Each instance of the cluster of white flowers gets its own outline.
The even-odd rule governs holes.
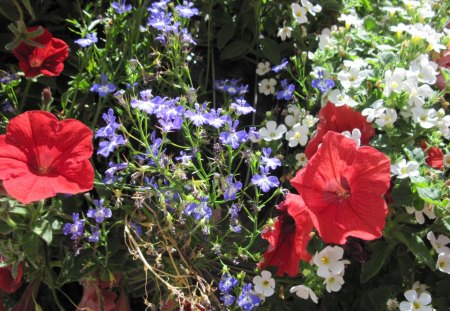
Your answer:
[[[343,278],[345,270],[345,264],[351,263],[347,260],[342,260],[344,252],[343,248],[336,246],[327,246],[320,252],[315,254],[312,261],[318,268],[317,273],[318,276],[324,278],[324,283],[328,292],[338,292],[341,288],[344,283],[344,279]]]
[[[424,284],[420,284],[418,281],[413,284],[413,288],[405,292],[404,295],[407,301],[402,301],[398,306],[401,311],[409,311],[413,310],[422,311],[433,311],[433,307],[431,305],[432,299],[431,295],[427,290],[428,286]]]
[[[322,8],[318,4],[314,6],[312,3],[307,0],[301,0],[301,5],[297,3],[292,3],[291,6],[292,13],[295,19],[298,24],[304,24],[308,22],[307,15],[307,13],[311,14],[311,15],[315,16],[315,14],[321,12]]]
[[[442,234],[440,234],[437,239],[435,235],[431,230],[427,235],[427,237],[436,253],[438,254],[438,260],[437,258],[436,268],[445,273],[450,274],[450,248],[446,245],[450,243],[450,238]]]
[[[422,210],[418,210],[411,206],[406,206],[406,211],[410,214],[414,214],[415,216],[416,221],[420,224],[424,224],[425,220],[425,215],[430,219],[435,219],[436,217],[434,213],[434,206],[426,202]]]

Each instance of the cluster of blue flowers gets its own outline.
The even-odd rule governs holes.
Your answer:
[[[312,87],[316,88],[322,93],[324,93],[333,88],[335,84],[333,80],[331,79],[326,79],[324,76],[324,72],[323,70],[319,70],[317,73],[318,77],[312,80]]]
[[[279,100],[283,99],[288,101],[292,99],[292,96],[295,90],[295,88],[294,84],[288,84],[287,79],[285,79],[281,81],[281,85],[283,89],[278,92],[277,91],[276,98]]]
[[[96,131],[95,138],[101,137],[110,139],[99,142],[99,148],[96,154],[100,154],[106,157],[118,147],[126,144],[127,140],[120,134],[116,134],[116,130],[120,128],[121,124],[115,122],[116,118],[114,114],[114,109],[110,108],[107,114],[105,112],[102,116],[107,125]]]
[[[207,220],[211,218],[212,214],[212,210],[208,204],[208,197],[203,197],[199,203],[194,202],[187,205],[184,211],[185,215],[191,216],[191,215],[198,221],[203,219]]]
[[[230,293],[231,289],[232,289],[238,285],[238,280],[230,275],[230,274],[227,273],[223,274],[220,282],[219,283],[219,289],[221,293],[222,294],[220,298],[223,302],[225,306],[229,306],[233,304],[235,300],[235,296]]]
[[[234,295],[230,291],[238,285],[238,280],[227,273],[224,273],[219,284],[219,290],[221,294],[220,299],[225,306],[229,306],[233,305],[236,299]],[[256,294],[252,290],[252,284],[248,283],[243,285],[242,291],[237,300],[237,304],[242,310],[249,311],[258,306],[261,302],[261,298]]]
[[[260,165],[261,174],[255,174],[252,178],[251,182],[256,185],[264,192],[268,192],[271,188],[279,186],[279,181],[277,177],[269,175],[269,169],[275,169],[279,166],[281,166],[281,161],[276,158],[271,158],[269,157],[271,153],[271,148],[263,148],[263,153],[260,160],[261,167]]]
[[[213,88],[216,90],[223,92],[232,96],[242,96],[249,92],[248,91],[248,85],[240,83],[240,80],[236,79],[226,79],[224,80],[215,80],[214,83]]]

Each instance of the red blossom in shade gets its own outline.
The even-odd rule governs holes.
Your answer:
[[[0,179],[7,194],[25,204],[42,199],[53,197],[57,193],[74,194],[87,191],[93,188],[94,171],[89,159],[93,152],[92,138],[93,134],[89,128],[78,120],[70,119],[59,121],[53,114],[43,111],[29,111],[11,119],[6,129],[6,135],[0,135]]]
[[[421,144],[422,151],[423,149],[427,155],[427,156],[425,160],[428,165],[433,168],[442,170],[443,168],[443,160],[444,154],[440,148],[436,146],[434,147],[428,147],[426,142],[424,140]]]
[[[309,214],[301,197],[294,194],[288,194],[286,198],[277,208],[284,213],[276,219],[273,227],[267,229],[262,233],[262,237],[268,241],[270,245],[267,251],[263,254],[264,258],[264,262],[260,264],[260,268],[264,268],[268,266],[277,266],[277,275],[282,276],[286,273],[290,276],[296,276],[299,272],[299,262],[302,260],[309,262],[312,256],[306,250],[307,245],[311,237],[311,233],[313,228],[313,224]]]
[[[17,275],[14,278],[12,270],[12,265],[0,268],[0,290],[1,290],[6,293],[10,294],[14,292],[20,287],[23,273],[23,268],[24,266],[22,262],[18,265]],[[0,262],[4,261],[3,257],[0,256]]]
[[[353,129],[358,128],[361,132],[361,136],[360,140],[362,145],[368,145],[375,132],[371,124],[367,122],[365,117],[359,112],[346,105],[340,106],[335,106],[333,103],[329,102],[319,111],[318,117],[319,121],[316,134],[310,141],[306,147],[305,152],[306,157],[309,159],[314,155],[322,141],[323,136],[329,131],[333,131],[339,133],[346,131],[352,132]]]
[[[113,291],[106,288],[102,288],[97,280],[85,280],[82,282],[83,286],[83,295],[81,300],[77,307],[76,311],[89,310],[97,310],[112,311],[116,309],[116,304],[117,294]]]
[[[38,47],[30,45],[25,42],[21,42],[19,46],[13,49],[13,53],[19,61],[19,67],[25,74],[26,78],[32,78],[41,74],[47,76],[58,76],[64,68],[64,62],[68,56],[68,46],[62,39],[53,38],[51,33],[45,28],[44,32],[32,40],[44,47]],[[39,27],[31,27],[26,30],[30,33]]]
[[[351,236],[365,240],[371,240],[381,237],[387,213],[387,205],[383,198],[390,185],[390,160],[384,154],[369,146],[357,147],[354,141],[340,134],[331,131],[324,135],[321,146],[313,157],[309,161],[307,166],[298,172],[296,176],[290,182],[301,195],[307,208],[310,213],[314,226],[325,243],[344,244],[347,237]]]

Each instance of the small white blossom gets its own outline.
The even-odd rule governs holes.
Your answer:
[[[262,76],[269,72],[271,67],[270,66],[270,62],[266,61],[264,62],[259,62],[257,66],[256,73],[261,76]]]
[[[390,69],[385,72],[385,87],[383,91],[383,95],[387,97],[390,96],[391,92],[399,93],[403,90],[402,87],[402,83],[404,80],[406,76],[406,70],[402,68],[395,68],[393,73]]]
[[[442,272],[449,274],[450,274],[450,253],[449,253],[444,252],[439,254],[438,259],[436,264],[436,268],[437,268]]]
[[[298,24],[303,24],[308,22],[307,15],[306,17],[307,12],[305,8],[296,3],[292,3],[291,6],[292,13]]]
[[[393,124],[397,119],[397,113],[395,109],[391,108],[387,108],[375,121],[376,124],[380,127],[389,127],[393,126]]]
[[[280,28],[277,34],[277,37],[280,37],[282,41],[284,41],[288,38],[292,38],[291,37],[292,28],[288,26],[283,26],[285,27]]]
[[[420,295],[422,293],[426,293],[430,294],[427,289],[429,288],[429,286],[425,284],[423,284],[418,281],[417,281],[413,283],[412,288],[414,290]]]
[[[438,119],[437,115],[437,111],[433,108],[427,109],[425,109],[421,107],[413,107],[411,110],[413,117],[414,122],[419,123],[422,128],[428,129],[434,127],[436,124]]]
[[[288,113],[285,118],[285,124],[289,127],[291,127],[298,123],[300,123],[301,119],[302,116],[301,111],[297,106],[289,104],[287,109]]]
[[[365,108],[362,112],[362,116],[367,116],[366,121],[370,123],[376,118],[377,118],[381,117],[386,109],[384,106],[384,100],[380,99],[374,102],[371,106],[373,108]]]
[[[265,141],[269,141],[281,139],[283,135],[287,130],[286,126],[282,124],[278,126],[276,122],[274,121],[269,121],[266,123],[266,127],[260,129],[259,132],[261,136],[261,138],[265,140]]]
[[[398,176],[396,177],[399,179],[403,179],[409,177],[414,177],[419,176],[419,164],[415,161],[411,161],[407,162],[405,161],[407,160],[403,159],[401,161],[393,165],[391,165],[391,173]]]
[[[337,77],[341,84],[344,89],[348,89],[351,87],[359,87],[361,84],[367,77],[370,71],[366,70],[360,70],[362,69],[358,66],[354,66],[354,65],[346,69],[342,70],[338,73]]]
[[[425,215],[430,219],[435,219],[434,208],[434,206],[430,204],[425,204],[424,208],[420,211],[415,209],[414,207],[408,206],[405,207],[407,212],[410,214],[414,213],[416,221],[420,224],[424,224],[425,220],[424,214]]]
[[[393,299],[388,299],[386,303],[387,310],[391,311],[396,310],[397,310],[399,306],[399,302],[395,298]]]
[[[357,145],[357,147],[360,147],[361,143],[360,139],[361,137],[361,132],[358,128],[354,128],[351,133],[349,131],[345,131],[341,133],[343,135],[355,141]]]
[[[307,163],[307,159],[305,153],[297,153],[295,156],[296,161],[297,159],[296,166],[297,167],[301,167],[306,165]]]
[[[450,238],[442,234],[439,235],[437,239],[436,238],[434,233],[430,231],[427,235],[427,237],[435,251],[439,254],[443,252],[450,253],[450,248],[446,246],[446,245],[450,243]]]
[[[295,286],[290,289],[290,293],[295,293],[299,298],[307,300],[307,299],[311,299],[313,302],[317,304],[318,302],[318,298],[316,294],[308,287],[304,285],[299,285]]]
[[[342,21],[345,22],[345,27],[348,28],[353,25],[356,28],[361,28],[362,24],[363,26],[363,21],[357,16],[356,12],[351,13],[353,14],[341,14],[341,15],[338,19],[338,21]]]
[[[402,301],[399,306],[400,310],[403,311],[432,311],[432,308],[430,304],[432,299],[431,297],[432,296],[427,293],[421,293],[420,295],[414,290],[409,290],[404,293],[404,295],[407,300],[408,301]]]
[[[304,119],[302,120],[302,124],[308,127],[309,128],[313,127],[316,123],[317,123],[318,119],[311,115],[306,115]]]
[[[325,275],[323,277],[325,278],[324,283],[326,285],[326,289],[329,293],[334,292],[338,292],[341,288],[344,283],[344,280],[341,274],[334,274],[329,271],[327,271]]]
[[[339,274],[344,272],[345,267],[345,263],[349,262],[345,260],[341,260],[343,256],[344,252],[343,248],[336,246],[330,247],[332,246],[327,246],[321,251],[315,254],[312,260],[314,264],[318,266],[317,275],[321,277],[325,277],[330,274]]]
[[[264,94],[265,95],[275,94],[275,90],[276,80],[273,78],[269,78],[271,79],[263,79],[260,84],[259,87],[259,92]]]
[[[436,83],[436,77],[438,74],[438,65],[434,62],[429,60],[429,56],[425,54],[421,54],[421,55],[411,62],[410,71],[416,74],[419,82],[426,83],[432,85]]]
[[[309,132],[308,128],[304,125],[299,124],[295,124],[286,134],[286,140],[290,141],[289,142],[289,147],[294,147],[300,144],[301,146],[305,146],[308,140],[308,132]]]
[[[317,4],[317,5],[314,6],[312,3],[307,0],[301,0],[301,3],[304,8],[305,6],[305,8],[311,15],[315,16],[315,14],[321,12],[322,8],[321,6]]]
[[[331,37],[331,33],[335,31],[337,31],[337,27],[334,24],[331,29],[329,28],[324,28],[321,33],[318,37],[319,41],[318,45],[319,49],[324,50],[327,48],[325,47],[330,47],[336,44],[336,41]]]
[[[341,106],[346,105],[350,107],[354,107],[358,105],[358,103],[348,96],[345,92],[338,89],[334,89],[329,92],[327,96],[329,101],[333,103],[337,106]]]
[[[269,271],[263,270],[265,271],[261,271],[261,276],[256,276],[253,278],[254,290],[255,292],[264,296],[265,297],[269,297],[273,295],[274,293],[275,284],[275,280],[271,277],[271,273]]]
[[[444,167],[449,168],[450,168],[450,153],[448,153],[444,155],[443,158],[443,163]]]

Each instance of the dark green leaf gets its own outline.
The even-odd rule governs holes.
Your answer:
[[[413,253],[416,258],[418,262],[426,264],[430,269],[435,270],[435,262],[433,258],[430,254],[428,248],[422,240],[417,234],[413,233],[406,235],[400,231],[396,231],[393,235],[400,241],[407,246],[408,249]]]
[[[221,49],[230,41],[234,34],[234,29],[233,24],[227,24],[229,25],[224,25],[218,33],[217,36],[217,45],[218,49]]]
[[[223,50],[221,54],[221,59],[223,60],[235,58],[245,55],[250,47],[249,43],[246,42],[241,40],[237,40],[232,42],[226,46]]]
[[[432,204],[436,204],[440,202],[435,202],[440,198],[441,192],[440,193],[439,189],[431,188],[422,188],[418,187],[417,190],[417,191],[419,195],[424,201]]]
[[[29,0],[22,0],[22,3],[26,9],[28,13],[29,13],[33,20],[36,19],[34,12]]]
[[[53,233],[51,225],[48,220],[41,220],[37,222],[36,222],[32,230],[35,234],[42,238],[47,244],[51,243],[53,237]]]
[[[264,56],[273,64],[279,64],[280,62],[280,52],[278,43],[274,40],[269,38],[265,38],[260,41],[261,46]]]
[[[371,248],[373,252],[371,259],[362,265],[361,273],[360,277],[361,283],[365,283],[370,279],[378,274],[384,264],[385,261],[392,249],[390,245],[383,240],[379,240],[371,244]]]

